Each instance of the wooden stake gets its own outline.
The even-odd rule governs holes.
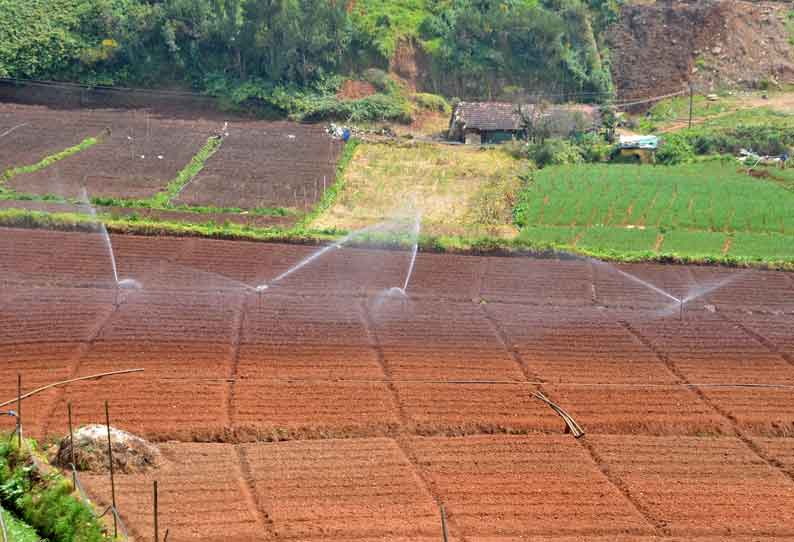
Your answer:
[[[158,482],[155,480],[153,484],[153,510],[154,538],[154,542],[159,542],[159,536],[158,513]]]
[[[442,529],[443,541],[448,542],[448,533],[446,515],[444,506],[440,504],[440,509]]]
[[[77,481],[75,453],[75,444],[73,432],[72,413],[72,408],[71,401],[67,403],[68,418],[69,432],[70,436],[71,458],[71,462],[73,482],[74,486],[77,487]]]
[[[21,373],[18,373],[18,383],[17,406],[17,422],[18,450],[21,454],[22,448],[22,414],[21,410],[22,398],[22,380]]]
[[[118,530],[116,514],[116,505],[115,484],[113,463],[113,459],[110,422],[108,401],[105,401],[106,424],[107,430],[109,464],[109,468],[111,484],[111,491],[113,512],[114,530],[114,540],[118,534]]]

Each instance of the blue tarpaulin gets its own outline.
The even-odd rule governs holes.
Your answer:
[[[654,150],[658,148],[659,142],[659,137],[652,135],[624,136],[620,136],[619,144],[620,148],[633,149],[645,149]]]

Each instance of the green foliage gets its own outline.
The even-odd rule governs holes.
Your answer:
[[[46,157],[36,164],[12,168],[5,171],[0,179],[0,186],[17,175],[35,172],[45,168],[59,161],[99,143],[99,139],[90,136],[77,145],[66,149],[55,154]]]
[[[9,512],[5,510],[2,512],[10,540],[16,542],[39,542],[40,538],[34,529],[19,519],[14,516]]]
[[[490,90],[497,82],[522,83],[530,79],[536,87],[575,92],[593,92],[604,98],[612,92],[612,80],[593,28],[594,12],[609,11],[608,3],[593,1],[590,6],[578,0],[559,0],[541,3],[535,0],[519,0],[501,3],[472,0],[436,0],[429,3],[430,15],[421,23],[420,34],[437,66],[435,77],[437,86],[442,86],[461,96],[482,96],[484,90]],[[558,86],[560,81],[565,81],[562,90]]]
[[[636,229],[609,227],[599,225],[585,229],[577,243],[577,247],[584,249],[612,251],[616,253],[639,252],[639,253],[652,252],[659,233],[656,228]]]
[[[302,121],[340,120],[347,122],[362,122],[382,120],[401,122],[410,122],[412,118],[411,104],[396,90],[389,93],[380,93],[356,100],[339,100],[335,94],[342,78],[335,78],[319,81],[310,87],[300,87],[296,85],[275,85],[263,79],[252,79],[242,83],[230,82],[221,77],[213,77],[207,80],[208,92],[216,96],[226,96],[235,106],[256,108],[262,111],[272,111],[279,115],[285,115],[295,120]],[[387,88],[396,88],[387,84]]]
[[[353,25],[355,44],[362,48],[372,50],[385,59],[390,59],[395,53],[399,40],[415,37],[419,34],[419,29],[427,14],[427,0],[362,0],[357,2],[351,16]]]
[[[742,149],[749,149],[760,154],[771,155],[780,155],[794,144],[794,129],[788,130],[766,125],[754,126],[740,125],[733,128],[720,130],[697,128],[681,133],[687,140],[698,154],[736,154]]]
[[[35,470],[30,461],[27,452],[21,452],[17,449],[15,440],[8,441],[7,437],[3,437],[0,446],[0,498],[6,507],[13,511],[38,532],[41,537],[60,542],[104,542],[108,540],[103,528],[84,504],[71,495],[73,488],[70,481],[59,474],[44,474]]]
[[[64,79],[96,84],[139,86],[187,86],[229,99],[230,93],[218,91],[219,85],[238,92],[235,104],[243,103],[241,92],[271,105],[274,113],[286,114],[329,109],[328,99],[312,107],[302,102],[328,96],[315,87],[346,73],[389,67],[402,40],[429,61],[433,79],[425,85],[459,96],[481,96],[511,84],[567,92],[595,92],[604,97],[612,91],[608,55],[600,37],[617,12],[616,0],[512,0],[500,3],[471,0],[360,0],[355,3],[309,0],[0,0],[0,77]],[[379,77],[376,85],[383,95],[396,93],[388,77]],[[254,90],[244,88],[252,82]]]
[[[223,140],[219,137],[214,136],[209,138],[207,142],[191,160],[189,164],[178,173],[176,178],[169,183],[164,191],[159,192],[150,199],[154,207],[166,208],[171,206],[171,200],[177,197],[182,189],[201,172],[206,162],[220,147]]]
[[[656,154],[656,159],[658,163],[666,165],[676,165],[688,163],[693,161],[695,156],[693,148],[686,137],[675,133],[665,134],[661,141],[660,147]]]
[[[579,148],[573,143],[567,140],[554,138],[545,140],[543,143],[530,144],[527,148],[527,156],[531,160],[540,168],[552,165],[574,164],[583,162],[584,160]]]
[[[790,211],[794,201],[794,194],[774,182],[752,178],[737,169],[733,164],[720,161],[708,161],[674,167],[619,165],[586,165],[549,167],[535,172],[533,181],[522,190],[514,211],[514,220],[519,227],[540,226],[641,226],[658,229],[663,233],[681,230],[724,232],[744,231],[756,233],[767,232],[794,236],[794,215]]]
[[[689,257],[702,257],[718,255],[722,254],[725,243],[728,236],[724,233],[705,231],[693,231],[678,229],[665,234],[662,244],[660,248],[662,253],[672,254]]]
[[[339,120],[355,123],[383,120],[405,123],[412,122],[412,110],[409,103],[403,98],[397,95],[376,94],[356,100],[342,101],[334,97],[313,102],[309,108],[301,114],[299,118],[306,121]]]
[[[730,249],[729,254],[737,257],[757,260],[778,261],[790,261],[794,253],[794,242],[790,235],[783,235],[771,233],[767,234],[756,234],[745,232],[738,232],[733,237]]]
[[[422,109],[433,112],[442,113],[450,113],[451,107],[448,101],[443,97],[438,95],[427,93],[417,93],[413,95],[413,99],[417,106]]]

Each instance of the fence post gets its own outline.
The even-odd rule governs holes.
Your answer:
[[[18,450],[21,454],[22,448],[22,414],[21,410],[22,398],[22,378],[21,373],[18,373],[18,386],[17,409],[17,422]]]
[[[154,542],[159,542],[159,536],[158,513],[158,483],[156,479],[153,483],[153,514],[154,536]]]
[[[105,404],[106,421],[108,445],[109,464],[109,468],[111,484],[111,492],[113,512],[114,530],[114,540],[118,535],[118,529],[115,511],[116,511],[116,502],[115,485],[112,448],[111,431],[108,402],[106,399]]]
[[[72,471],[73,483],[75,487],[77,487],[76,472],[75,449],[75,443],[73,434],[72,411],[72,407],[71,402],[67,402],[68,419],[68,423],[69,427],[71,456],[70,458]]]
[[[443,541],[448,542],[448,533],[446,515],[444,506],[440,504],[440,509],[442,529]]]

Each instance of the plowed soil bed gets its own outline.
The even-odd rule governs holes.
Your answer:
[[[328,136],[321,125],[305,125],[283,122],[232,122],[228,127],[228,133],[220,150],[208,161],[206,166],[181,194],[178,203],[224,207],[236,207],[248,209],[260,207],[285,207],[309,209],[322,197],[324,190],[334,182],[336,161],[342,145]]]
[[[101,137],[101,142],[38,171],[15,176],[7,184],[16,191],[25,194],[52,194],[67,198],[77,198],[85,187],[88,196],[127,199],[149,198],[165,188],[190,161],[212,135],[225,134],[222,146],[206,163],[204,168],[181,192],[173,203],[224,208],[293,208],[303,211],[311,209],[335,181],[336,166],[342,143],[329,137],[322,125],[306,125],[289,122],[262,122],[230,118],[228,123],[202,114],[169,116],[146,110],[83,109],[74,111],[0,102],[0,173],[13,167],[28,166],[77,144],[89,137]],[[294,219],[278,217],[252,217],[228,215],[194,217],[198,223],[213,220],[264,226],[291,224]],[[136,211],[140,214],[170,219],[189,219],[185,215],[173,217],[166,212]]]
[[[101,136],[101,142],[39,171],[15,176],[8,184],[19,193],[52,194],[69,198],[79,197],[84,186],[88,196],[123,198],[147,198],[164,189],[191,160],[211,135],[220,129],[216,123],[165,119],[140,111],[95,110],[88,112],[60,112],[63,123],[86,123],[93,127],[95,136]]]
[[[167,461],[158,471],[116,479],[122,517],[137,537],[151,536],[151,480],[160,480],[162,524],[179,540],[440,540],[439,503],[445,506],[452,540],[707,540],[783,540],[794,536],[793,400],[794,280],[783,272],[747,271],[680,308],[665,297],[612,269],[581,262],[420,254],[405,296],[387,290],[404,284],[409,262],[406,252],[341,248],[299,267],[318,248],[305,246],[132,236],[111,236],[119,278],[139,280],[142,289],[116,289],[107,240],[98,234],[0,229],[0,401],[14,398],[18,373],[26,391],[58,380],[138,367],[145,372],[58,387],[23,402],[25,432],[36,437],[62,436],[67,431],[66,404],[72,403],[75,425],[103,421],[105,400],[109,400],[112,423],[161,444]],[[620,269],[678,296],[736,273],[728,269],[627,265]],[[564,421],[533,394],[539,390],[569,412],[588,433],[580,440],[563,433]],[[109,500],[107,479],[85,476],[85,486],[100,504]],[[10,429],[15,420],[3,415],[0,429]]]

